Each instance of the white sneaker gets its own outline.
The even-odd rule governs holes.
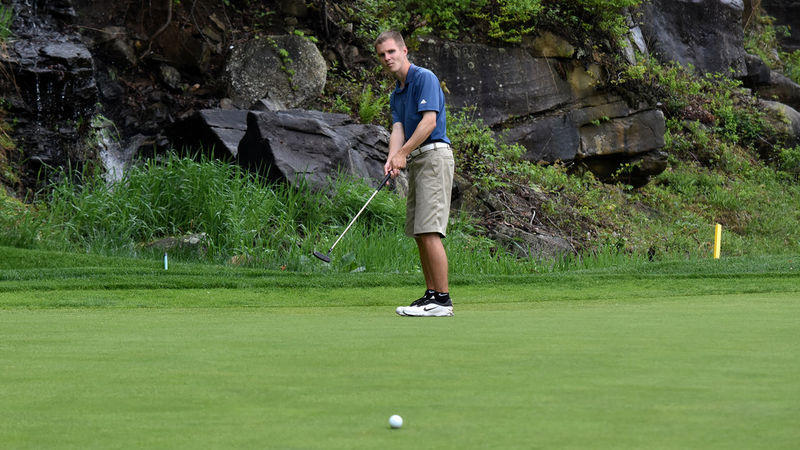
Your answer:
[[[454,316],[452,302],[448,299],[445,304],[441,304],[429,299],[427,302],[422,303],[417,301],[408,306],[403,306],[396,308],[396,313],[401,316],[424,317],[445,317]]]

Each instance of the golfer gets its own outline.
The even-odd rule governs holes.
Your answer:
[[[402,169],[407,168],[409,185],[405,233],[416,241],[427,289],[423,296],[409,305],[396,308],[397,314],[404,316],[453,316],[453,308],[448,285],[448,260],[442,241],[445,236],[448,222],[454,166],[453,155],[446,132],[445,98],[438,79],[430,70],[410,64],[408,57],[408,50],[400,33],[387,30],[375,40],[375,49],[383,67],[396,78],[396,86],[390,101],[392,121],[388,158],[383,171],[394,178]]]

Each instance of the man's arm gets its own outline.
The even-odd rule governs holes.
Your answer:
[[[400,122],[393,124],[389,145],[389,153],[385,167],[385,175],[395,169],[398,171],[406,167],[406,157],[415,149],[428,139],[436,126],[437,111],[425,111],[413,134],[407,141],[403,142],[405,138],[402,124]],[[398,172],[392,172],[392,179],[396,176]]]
[[[389,140],[389,151],[384,168],[384,173],[385,175],[391,172],[393,168],[390,163],[395,155],[396,155],[400,152],[405,140],[404,128],[401,122],[395,122],[392,127],[392,128]],[[392,177],[393,178],[397,175],[393,172]]]

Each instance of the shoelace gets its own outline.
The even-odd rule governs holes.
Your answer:
[[[414,307],[421,306],[428,304],[433,301],[433,299],[428,297],[423,296],[410,304],[410,307]]]

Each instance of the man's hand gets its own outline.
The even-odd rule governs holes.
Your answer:
[[[406,168],[406,157],[399,154],[397,154],[392,157],[388,159],[384,167],[385,174],[391,173],[391,178],[394,179],[399,174],[402,169]]]

